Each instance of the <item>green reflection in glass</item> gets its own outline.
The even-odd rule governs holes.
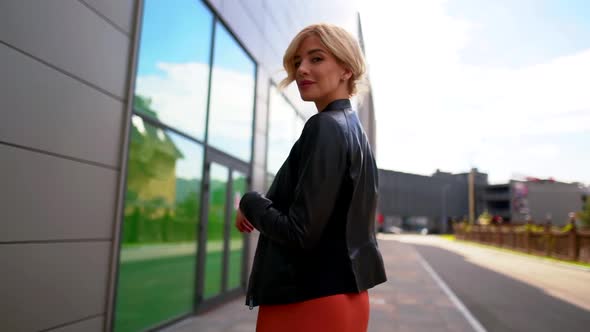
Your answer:
[[[207,231],[207,238],[205,267],[204,298],[208,298],[217,295],[221,292],[222,286],[223,256],[225,213],[227,187],[229,174],[228,168],[215,163],[211,163],[210,172],[210,180],[209,207]]]
[[[153,117],[198,139],[204,139],[206,107],[213,20],[213,15],[201,1],[187,0],[164,1],[158,0],[145,0],[144,5],[134,103],[134,109],[138,112]]]
[[[246,176],[240,172],[234,171],[232,175],[233,177],[232,182],[234,203],[232,207],[232,215],[230,225],[229,263],[228,270],[228,290],[234,289],[240,286],[242,274],[242,265],[244,245],[244,240],[243,236],[234,226],[233,221],[235,221],[240,199],[247,189]]]
[[[213,60],[213,68],[211,88],[211,96],[209,126],[209,144],[219,149],[245,161],[250,162],[252,135],[255,83],[255,63],[239,45],[222,24],[218,23],[216,27],[215,48]]]
[[[145,123],[139,116],[133,115],[132,122],[123,226],[118,276],[115,327],[115,331],[136,331],[146,329],[162,322],[192,311],[194,298],[195,265],[197,251],[196,232],[200,208],[199,203],[201,183],[203,147],[173,133]]]

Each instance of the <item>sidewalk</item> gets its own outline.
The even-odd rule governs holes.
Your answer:
[[[369,332],[403,332],[442,331],[465,332],[474,330],[458,308],[422,264],[423,260],[411,245],[394,240],[398,235],[382,235],[379,243],[385,264],[388,278],[387,282],[370,290],[371,308],[369,327]]]
[[[369,291],[371,308],[368,332],[393,332],[450,331],[457,332],[474,330],[459,309],[423,265],[422,259],[411,245],[395,241],[395,236],[385,236],[378,240],[386,267],[388,281],[374,288]],[[210,332],[246,332],[255,331],[257,309],[250,310],[243,304],[244,300],[239,298],[200,316],[189,319],[164,331],[171,332],[205,331]]]

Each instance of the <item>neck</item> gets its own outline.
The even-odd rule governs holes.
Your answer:
[[[342,109],[351,107],[350,100],[348,96],[344,97],[338,98],[331,100],[331,101],[321,105],[322,106],[318,106],[318,104],[316,101],[316,107],[318,107],[318,112],[320,112],[337,109]]]
[[[315,104],[318,112],[322,112],[330,103],[336,100],[343,99],[349,99],[349,97],[348,93],[339,93],[333,96],[329,96],[325,98],[319,99],[314,101]]]

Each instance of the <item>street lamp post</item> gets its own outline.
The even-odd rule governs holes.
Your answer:
[[[442,188],[442,202],[441,221],[442,225],[441,229],[441,233],[445,234],[448,232],[447,213],[447,201],[446,196],[447,198],[447,192],[450,187],[450,185],[448,184],[444,184]]]

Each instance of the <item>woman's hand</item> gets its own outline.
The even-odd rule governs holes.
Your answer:
[[[235,225],[238,230],[243,233],[243,232],[250,233],[254,228],[252,224],[248,221],[242,213],[240,209],[238,209],[236,218]]]

